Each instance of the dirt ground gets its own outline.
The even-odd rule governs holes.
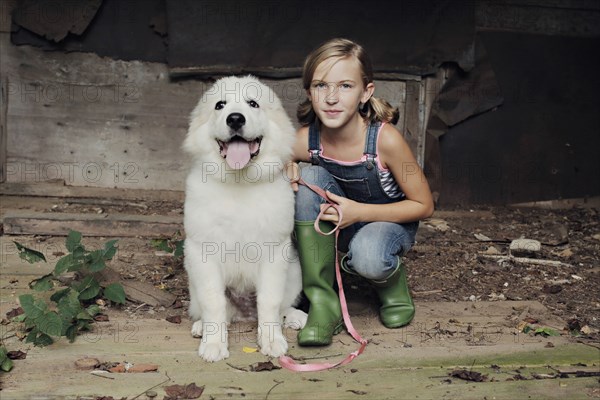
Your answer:
[[[377,300],[371,288],[364,280],[346,274],[343,278],[351,316],[356,327],[371,343],[368,356],[359,358],[350,369],[331,370],[326,380],[319,374],[308,380],[325,386],[337,382],[323,398],[348,398],[348,387],[354,393],[369,393],[369,398],[398,398],[384,388],[398,386],[399,379],[425,398],[513,398],[524,391],[534,398],[561,396],[551,381],[519,380],[508,373],[498,385],[471,387],[471,396],[464,397],[462,386],[450,384],[446,369],[471,364],[475,358],[482,373],[528,364],[538,374],[553,374],[556,369],[584,367],[597,374],[596,351],[600,340],[600,222],[595,208],[575,208],[564,210],[499,207],[478,207],[470,209],[442,209],[420,224],[416,245],[404,258],[410,287],[417,305],[417,315],[408,330],[386,330],[377,321]],[[119,251],[110,263],[124,281],[143,281],[175,295],[178,301],[167,307],[128,302],[124,307],[108,306],[104,311],[109,320],[98,324],[92,334],[101,338],[91,348],[85,338],[72,344],[61,342],[43,349],[24,346],[13,337],[9,347],[28,351],[27,360],[19,360],[6,380],[6,393],[37,393],[49,384],[57,393],[115,393],[125,397],[161,382],[163,378],[148,374],[134,378],[117,377],[118,382],[89,377],[87,372],[73,371],[73,361],[81,357],[96,356],[105,361],[115,361],[125,356],[136,362],[160,362],[160,371],[169,371],[176,382],[208,381],[215,398],[224,398],[235,374],[236,385],[251,393],[248,398],[266,398],[271,390],[258,387],[266,383],[225,364],[197,363],[194,349],[198,342],[189,335],[187,278],[180,258],[154,247],[151,239],[142,235],[119,238]],[[5,235],[1,238],[7,262],[2,266],[2,315],[17,306],[17,296],[29,290],[27,282],[52,270],[53,262],[63,254],[64,236]],[[103,201],[96,199],[26,198],[6,196],[2,198],[2,208],[40,213],[166,215],[178,220],[183,212],[181,203],[161,201]],[[11,244],[13,240],[35,249],[44,249],[49,263],[32,266],[19,259]],[[286,391],[272,398],[288,398],[296,390],[315,390],[306,386],[307,378],[278,371],[267,377],[286,382]],[[571,394],[581,393],[581,398],[598,397],[597,378],[585,378],[560,384]],[[541,241],[540,251],[525,258],[509,257],[509,244],[518,237]],[[523,319],[533,324],[537,318],[540,324],[560,331],[559,337],[519,336],[515,328]],[[231,365],[244,365],[250,356],[243,351],[246,341],[233,340]],[[353,343],[350,337],[339,335],[327,354],[343,354]],[[97,248],[115,237],[84,237],[85,247]],[[291,353],[311,355],[314,349],[297,348],[294,331],[290,335]],[[114,333],[102,334],[123,328],[123,336],[116,347]],[[254,328],[242,326],[236,334],[247,337]],[[128,344],[131,325],[140,340]],[[360,371],[366,383],[360,387],[355,371]],[[501,341],[490,341],[487,334],[497,335]],[[68,375],[55,373],[62,368],[71,371]],[[180,363],[190,363],[186,370],[179,368]],[[371,385],[379,378],[383,386]],[[436,358],[444,355],[450,358],[444,361]],[[432,383],[434,378],[441,379],[439,385]],[[255,354],[256,361],[265,358]]]
[[[569,329],[578,331],[587,326],[583,334],[599,340],[600,318],[600,219],[595,208],[576,208],[555,210],[531,208],[495,207],[478,207],[466,209],[438,209],[432,218],[421,222],[416,244],[403,260],[407,268],[409,284],[416,301],[466,301],[538,300],[558,317],[568,322]],[[181,260],[162,254],[142,268],[135,263],[115,262],[124,278],[148,281],[177,295],[184,309],[187,305],[187,283]],[[150,202],[142,204],[100,205],[74,203],[54,205],[48,208],[54,212],[139,213],[148,214],[177,215],[182,213],[182,204],[170,202]],[[508,255],[511,241],[520,238],[534,239],[542,243],[540,252],[529,256],[530,261],[501,258]],[[349,296],[371,296],[374,308],[376,301],[367,282],[345,275]]]
[[[494,300],[538,300],[558,316],[570,323],[572,327],[588,325],[597,329],[600,325],[600,229],[598,213],[595,209],[550,210],[497,208],[482,208],[454,213],[439,213],[447,223],[448,229],[444,232],[434,229],[426,229],[419,243],[407,256],[410,284],[416,298],[429,301]],[[541,252],[533,259],[555,261],[547,264],[535,264],[486,258],[486,253],[507,255],[510,241],[521,237],[541,241]],[[482,241],[476,238],[476,234],[487,236],[492,241]]]

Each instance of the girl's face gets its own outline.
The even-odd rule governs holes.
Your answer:
[[[316,69],[308,92],[308,96],[315,112],[322,124],[331,129],[341,128],[354,118],[360,117],[358,109],[360,103],[365,103],[372,95],[375,87],[371,82],[365,87],[362,82],[360,64],[355,58],[351,57],[343,58],[330,58],[321,63]]]

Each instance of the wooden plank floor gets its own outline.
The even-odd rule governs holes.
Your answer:
[[[1,375],[3,389],[0,393],[2,399],[48,398],[55,399],[102,396],[125,397],[131,399],[153,387],[162,399],[166,385],[195,383],[206,388],[201,399],[305,399],[309,398],[330,399],[481,398],[589,398],[598,394],[598,377],[533,380],[532,373],[552,374],[557,370],[573,369],[577,363],[580,369],[598,369],[599,349],[573,342],[565,336],[546,338],[515,333],[515,324],[525,315],[534,315],[545,325],[561,329],[565,322],[556,319],[539,302],[418,302],[416,318],[408,327],[391,331],[382,327],[373,308],[361,306],[354,298],[350,304],[354,326],[370,342],[364,353],[347,366],[319,373],[295,373],[282,369],[260,372],[249,372],[249,365],[269,360],[264,354],[243,352],[243,347],[256,347],[256,330],[252,323],[234,324],[230,327],[230,358],[224,362],[206,363],[197,356],[198,339],[190,337],[191,322],[186,317],[180,325],[167,322],[162,314],[146,312],[133,313],[115,309],[109,310],[110,321],[95,324],[94,330],[80,337],[72,344],[60,341],[46,348],[35,348],[11,336],[14,325],[0,325],[8,349],[28,352],[26,360],[18,360],[10,373]],[[27,292],[29,280],[45,272],[48,267],[31,266],[23,262],[11,248],[13,237],[4,235],[0,240],[3,251],[0,273],[0,312],[2,316],[17,305],[17,295]],[[111,374],[107,379],[75,368],[75,360],[92,356],[103,362],[151,363],[159,366],[158,372],[133,374]],[[358,348],[346,332],[336,335],[333,345],[322,348],[302,348],[297,346],[294,330],[286,330],[291,355],[298,357],[318,357],[317,361],[333,361]],[[487,382],[467,382],[447,375],[456,368],[464,368],[488,375]],[[47,246],[59,246],[65,238],[51,238],[46,241]],[[528,380],[516,380],[517,371]],[[132,238],[122,238],[124,245]]]

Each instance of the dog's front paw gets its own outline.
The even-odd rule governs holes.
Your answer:
[[[302,329],[306,325],[308,314],[300,310],[292,308],[289,308],[283,315],[283,322],[284,322],[283,326],[286,328],[291,328],[297,330]]]
[[[203,325],[201,320],[199,320],[194,322],[192,327],[191,332],[192,336],[198,338],[198,337],[202,337],[203,329]]]
[[[288,344],[284,336],[280,333],[275,333],[272,338],[268,335],[259,335],[258,341],[260,345],[261,353],[267,356],[276,357],[282,356],[287,352],[288,348]]]
[[[201,342],[198,353],[205,361],[210,362],[214,362],[222,360],[229,357],[229,352],[226,343],[211,343]]]

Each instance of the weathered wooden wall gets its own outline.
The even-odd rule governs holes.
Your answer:
[[[145,189],[182,190],[186,167],[186,159],[180,148],[187,129],[188,115],[209,83],[205,81],[185,80],[171,81],[165,64],[132,61],[128,62],[99,57],[94,54],[47,52],[28,46],[15,46],[7,44],[2,55],[2,69],[7,88],[8,99],[6,145],[6,181],[11,182],[38,182],[59,179],[69,185]],[[426,82],[419,77],[408,77],[414,80],[398,81],[376,81],[377,94],[401,109],[401,118],[397,125],[405,134],[419,160],[423,161],[426,95],[432,98],[431,90],[425,90]],[[294,122],[297,104],[303,99],[304,93],[299,79],[264,80],[281,98],[287,112]]]

